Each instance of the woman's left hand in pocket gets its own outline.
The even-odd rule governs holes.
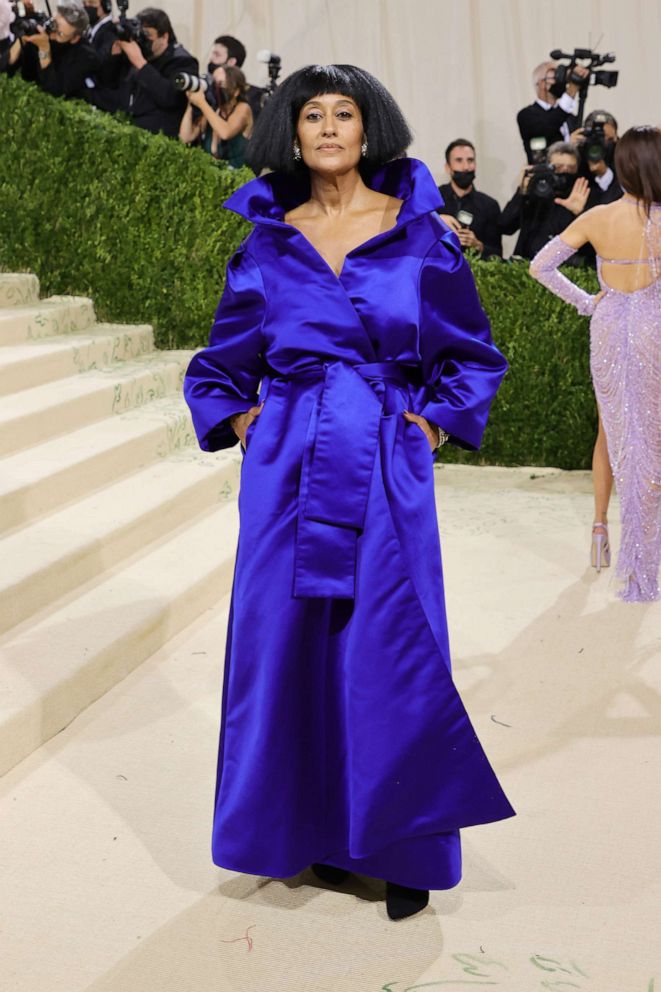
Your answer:
[[[424,417],[408,411],[404,411],[403,416],[410,422],[416,423],[425,435],[430,445],[432,452],[438,447],[440,435],[438,426],[430,422]]]

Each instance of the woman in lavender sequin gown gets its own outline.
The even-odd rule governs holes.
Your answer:
[[[532,261],[530,271],[535,278],[582,313],[591,316],[591,371],[621,510],[622,536],[616,572],[622,584],[617,594],[626,601],[651,601],[659,598],[658,574],[661,557],[661,130],[653,127],[631,128],[618,143],[615,160],[618,177],[626,193],[621,200],[586,212],[543,248]],[[591,297],[558,272],[558,267],[588,240],[596,250],[601,292]],[[593,546],[600,556],[609,554],[606,517],[598,511],[593,530]]]

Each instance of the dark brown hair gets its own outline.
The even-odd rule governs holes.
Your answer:
[[[643,202],[646,214],[650,216],[652,203],[661,203],[661,130],[651,125],[629,128],[615,146],[615,167],[619,182],[626,192]]]

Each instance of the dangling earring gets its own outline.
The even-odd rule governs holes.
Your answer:
[[[301,150],[297,140],[295,140],[293,146],[293,157],[295,161],[301,161],[302,156],[301,155]]]
[[[367,143],[367,139],[365,138],[362,143],[361,148],[361,155],[364,159],[367,155],[368,146]]]

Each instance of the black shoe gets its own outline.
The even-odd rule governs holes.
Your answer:
[[[393,920],[409,917],[424,909],[429,904],[429,891],[401,886],[387,881],[386,886],[386,900],[388,916]]]
[[[314,863],[310,866],[313,872],[321,881],[335,885],[339,885],[349,877],[350,871],[330,865]]]

